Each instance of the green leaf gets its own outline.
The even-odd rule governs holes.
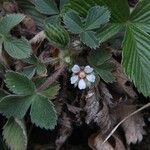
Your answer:
[[[58,93],[58,92],[60,89],[60,88],[59,84],[53,84],[49,86],[50,87],[41,92],[42,95],[48,97],[50,99],[54,99]]]
[[[65,14],[63,18],[64,22],[65,25],[68,30],[69,31],[73,33],[78,34],[82,32],[83,32],[83,28],[81,19],[79,15],[74,11],[69,11],[71,12],[68,12]]]
[[[64,7],[69,1],[70,0],[60,0],[60,6],[59,7],[61,11]]]
[[[29,58],[23,59],[23,61],[29,64],[31,64],[35,65],[39,63],[40,61],[37,56],[33,55],[32,54]]]
[[[112,55],[105,50],[103,49],[98,49],[95,51],[91,51],[88,57],[88,62],[93,66],[97,66],[102,64],[109,60],[112,56],[110,56]]]
[[[2,89],[0,89],[0,102],[1,100],[1,99],[7,95],[8,95],[8,93]]]
[[[102,43],[108,40],[115,35],[124,28],[123,27],[123,26],[119,24],[115,23],[117,24],[114,23],[112,24],[110,24],[104,27],[103,27],[98,31],[96,32],[98,33],[97,36],[100,43]]]
[[[17,119],[10,118],[7,122],[5,126],[3,128],[3,138],[4,138],[6,143],[10,149],[15,150],[26,150],[27,146],[27,135],[25,127],[22,121],[21,121]]]
[[[9,38],[10,39],[5,39],[4,42],[4,47],[8,54],[14,58],[21,59],[26,58],[30,56],[32,49],[31,51],[31,46],[28,41],[29,40],[27,40],[24,38],[19,39]]]
[[[108,63],[103,63],[105,64],[102,64],[94,68],[98,75],[107,83],[111,83],[115,81],[115,79],[112,74],[111,72],[112,70],[112,65]]]
[[[135,25],[141,29],[146,32],[149,32],[150,34],[150,4],[149,0],[142,0],[142,1],[138,3],[136,7],[132,13],[130,17],[131,22]]]
[[[33,79],[31,78],[35,75],[36,69],[36,67],[34,66],[27,66],[29,67],[25,67],[23,68],[23,72],[21,72],[21,73],[26,76],[30,79]]]
[[[38,63],[36,67],[36,71],[38,75],[40,75],[46,72],[47,72],[47,66],[46,65],[42,63]]]
[[[55,4],[54,0],[32,0],[35,5],[37,10],[42,13],[47,15],[51,15],[58,14],[59,13],[56,3]]]
[[[108,8],[111,12],[111,20],[113,23],[124,22],[127,20],[128,20],[130,13],[129,9],[128,2],[127,0],[79,0],[81,1],[77,0],[70,0],[69,4],[67,6],[68,10],[74,10],[79,13],[79,15],[83,16],[84,18],[87,14],[87,13],[91,7],[95,6],[96,5],[104,6],[108,7]]]
[[[44,27],[43,20],[46,19],[46,16],[42,14],[38,11],[35,9],[35,5],[32,5],[34,4],[29,1],[26,1],[16,0],[19,8],[25,12],[25,14],[26,14],[32,18],[33,18],[33,19],[35,22],[37,26],[41,28],[42,27]]]
[[[131,24],[129,24],[129,26],[127,28],[123,44],[123,65],[127,74],[134,83],[136,87],[137,87],[139,92],[141,92],[146,96],[150,96],[150,66],[150,35],[148,34],[147,34],[137,27]]]
[[[35,92],[35,88],[36,88],[33,82],[29,80],[26,76],[22,75],[22,74],[11,71],[7,73],[6,74],[6,79],[5,81],[6,85],[13,93],[21,95],[30,95],[34,93]]]
[[[10,96],[5,96],[0,102],[0,112],[7,117],[8,117],[8,118],[12,116],[19,119],[22,119],[25,115],[31,104],[32,98],[31,96],[24,96],[12,95],[8,95]]]
[[[122,23],[127,21],[130,15],[130,11],[129,7],[128,2],[127,0],[99,0],[97,4],[99,3],[99,4],[103,3],[103,5],[107,6],[111,13],[111,21],[114,23]]]
[[[108,61],[111,57],[111,53],[110,55],[106,50],[100,49],[95,50],[97,51],[91,51],[90,55],[88,57],[88,61],[90,65],[91,66],[93,67],[95,72],[106,82],[109,83],[107,82],[112,83],[114,80],[114,78],[111,72],[112,71],[112,67]]]
[[[5,144],[3,139],[1,135],[0,137],[0,146],[1,150],[8,150],[6,145]]]
[[[39,57],[34,56],[36,55],[32,55],[28,58],[23,60],[25,62],[29,64],[35,65],[33,66],[36,70],[37,74],[41,74],[46,71],[47,67],[46,65],[41,62],[38,58]]]
[[[85,31],[87,32],[83,32],[80,34],[80,38],[82,42],[91,48],[97,49],[95,48],[99,46],[99,42],[94,32],[92,31]]]
[[[85,23],[86,21],[85,26],[86,30],[90,30],[95,29],[101,27],[99,26],[108,22],[110,18],[110,14],[109,10],[105,7],[101,6],[103,7],[97,6],[95,6],[91,8],[88,12],[87,17]]]
[[[61,23],[61,19],[59,15],[54,15],[49,17],[45,20],[45,24],[49,24],[60,25]]]
[[[86,1],[88,0],[79,0],[81,1],[77,0],[69,0],[69,2],[66,7],[66,10],[73,10],[79,13],[80,16],[85,17],[86,16],[88,11],[91,7],[96,5],[95,1],[91,0]]]
[[[8,15],[7,15],[3,18],[0,20],[0,33],[4,35],[9,33],[11,29],[15,27],[17,25],[23,20],[25,16],[22,14],[10,14]]]
[[[30,114],[32,123],[35,123],[37,127],[38,126],[42,128],[49,129],[54,129],[54,128],[57,123],[57,117],[56,112],[55,110],[52,102],[48,100],[49,99],[41,95],[37,94],[36,97],[32,103]]]
[[[57,47],[60,48],[58,47],[62,48],[66,48],[68,45],[70,41],[68,32],[62,27],[61,26],[48,24],[47,26],[46,24],[45,31],[46,35],[49,41]]]

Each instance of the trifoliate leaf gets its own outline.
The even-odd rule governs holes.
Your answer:
[[[73,33],[78,34],[82,32],[83,32],[83,28],[81,19],[79,15],[74,11],[70,11],[66,13],[63,18],[64,22],[65,25],[68,30],[69,31]]]
[[[31,46],[28,41],[29,40],[27,40],[24,38],[19,39],[9,38],[10,39],[5,39],[4,42],[4,48],[7,52],[8,54],[14,58],[21,59],[29,57],[31,54],[31,50],[32,52],[31,47]]]
[[[26,131],[25,126],[22,121],[21,121],[17,119],[10,118],[7,122],[5,126],[3,127],[3,131],[2,133],[6,143],[11,150],[26,150],[27,146],[27,135]]]
[[[82,42],[91,48],[95,48],[94,49],[99,46],[99,42],[94,32],[92,31],[85,31],[87,32],[83,32],[80,34],[80,38]]]
[[[11,29],[15,27],[17,25],[23,20],[25,16],[22,14],[10,14],[8,15],[7,15],[3,18],[0,20],[0,33],[4,35],[9,33]]]
[[[59,12],[56,4],[54,0],[32,0],[35,5],[37,10],[42,13],[48,15],[52,15],[60,13]]]
[[[45,31],[46,35],[49,41],[57,47],[60,48],[66,48],[68,45],[70,41],[68,32],[62,27],[61,26],[48,24],[47,26],[46,24]]]
[[[53,103],[47,98],[41,95],[37,94],[35,97],[34,101],[32,103],[30,114],[32,123],[35,123],[35,125],[41,127],[41,128],[50,129],[54,129],[54,128],[57,123],[57,118],[56,111],[55,111]]]
[[[57,95],[59,90],[60,90],[60,88],[59,84],[53,84],[49,86],[50,87],[41,92],[41,94],[49,98],[50,99],[54,99],[56,95]]]
[[[6,74],[6,79],[5,81],[6,85],[13,93],[21,95],[30,95],[34,93],[36,87],[35,86],[33,82],[29,80],[26,76],[22,75],[22,74],[11,71],[7,73]]]
[[[146,32],[150,33],[150,1],[148,0],[142,0],[142,1],[138,3],[136,7],[132,13],[130,17],[130,19],[134,25],[135,25]]]
[[[19,119],[22,119],[25,115],[31,104],[32,98],[31,96],[24,96],[12,95],[8,95],[10,96],[5,96],[5,97],[1,99],[0,104],[0,112],[5,115],[5,116],[9,118],[10,117],[12,116]]]
[[[110,18],[110,14],[109,10],[105,7],[101,6],[103,7],[97,6],[95,6],[91,8],[88,12],[87,17],[85,22],[85,26],[86,30],[91,30],[101,27],[99,26],[108,22]]]
[[[145,32],[137,27],[131,24],[129,24],[129,26],[127,28],[123,44],[123,65],[127,74],[134,83],[136,87],[137,87],[139,92],[141,92],[146,96],[150,96],[150,66],[150,35],[145,33]]]

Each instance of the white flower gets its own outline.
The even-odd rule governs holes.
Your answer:
[[[89,67],[91,66],[81,67],[77,66],[79,65],[74,65],[72,68],[72,72],[73,72],[72,76],[70,80],[71,80],[71,84],[74,84],[76,88],[77,84],[79,86],[77,87],[81,90],[87,88],[85,87],[90,87],[91,85],[91,83],[95,82],[95,78],[96,78],[93,71],[93,68]]]

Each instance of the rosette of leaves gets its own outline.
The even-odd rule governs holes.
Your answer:
[[[6,16],[1,18],[0,21],[0,49],[1,51],[4,45],[5,52],[6,51],[11,57],[15,58],[20,59],[29,57],[31,53],[31,47],[28,41],[28,40],[23,37],[19,39],[12,37],[10,33],[11,29],[12,29],[17,25],[23,20],[25,16],[21,14],[9,14],[11,15],[6,15]]]
[[[107,83],[111,83],[115,81],[115,80],[111,72],[113,68],[113,67],[109,61],[112,56],[106,51],[102,49],[98,49],[95,51],[91,51],[88,57],[88,62],[90,65],[91,66],[95,69],[94,70],[98,76],[102,79]]]
[[[80,14],[82,16],[86,16],[90,8],[94,6],[95,5],[103,5],[108,7],[108,8],[111,12],[111,18],[109,24],[108,24],[100,29],[99,30],[97,35],[99,43],[107,41],[110,38],[116,34],[121,31],[125,31],[124,38],[122,45],[123,50],[122,55],[122,64],[124,68],[125,72],[132,81],[133,81],[139,92],[141,92],[146,96],[150,96],[150,75],[149,77],[150,71],[150,34],[149,36],[150,30],[150,5],[149,0],[143,0],[139,1],[135,8],[130,13],[130,9],[127,0],[99,0],[95,1],[87,0],[70,0],[69,4],[66,6],[70,9],[74,10]]]
[[[7,87],[12,93],[5,96],[6,95],[1,96],[0,103],[0,112],[8,118],[13,117],[19,119],[23,119],[30,107],[30,112],[31,122],[38,126],[42,128],[49,129],[54,129],[55,126],[57,122],[57,115],[53,104],[51,100],[54,99],[57,94],[59,90],[59,86],[60,85],[56,84],[50,86],[46,89],[38,92],[34,83],[26,76],[20,73],[10,71],[6,73],[6,77],[5,82]]]
[[[72,10],[66,13],[63,18],[64,22],[65,25],[69,32],[76,34],[79,34],[80,38],[81,41],[85,44],[91,48],[95,48],[94,49],[100,45],[99,41],[96,35],[95,29],[99,28],[103,25],[109,22],[110,14],[109,9],[108,11],[107,7],[102,6],[95,6],[91,8],[90,8],[87,14],[86,18],[81,18],[79,14],[75,11],[72,11]]]

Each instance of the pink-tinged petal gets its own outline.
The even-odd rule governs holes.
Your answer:
[[[77,75],[75,75],[71,77],[70,80],[71,80],[71,84],[75,84],[78,80],[79,79]]]
[[[86,84],[84,80],[85,79],[80,79],[78,84],[78,88],[81,90],[86,88]]]
[[[92,73],[93,72],[93,68],[89,67],[91,66],[86,66],[84,69],[85,72],[88,73]]]
[[[80,71],[80,67],[78,65],[74,65],[72,68],[72,72],[75,73],[81,72]]]
[[[90,74],[86,76],[87,80],[91,82],[95,82],[96,77],[95,76],[94,74]]]

